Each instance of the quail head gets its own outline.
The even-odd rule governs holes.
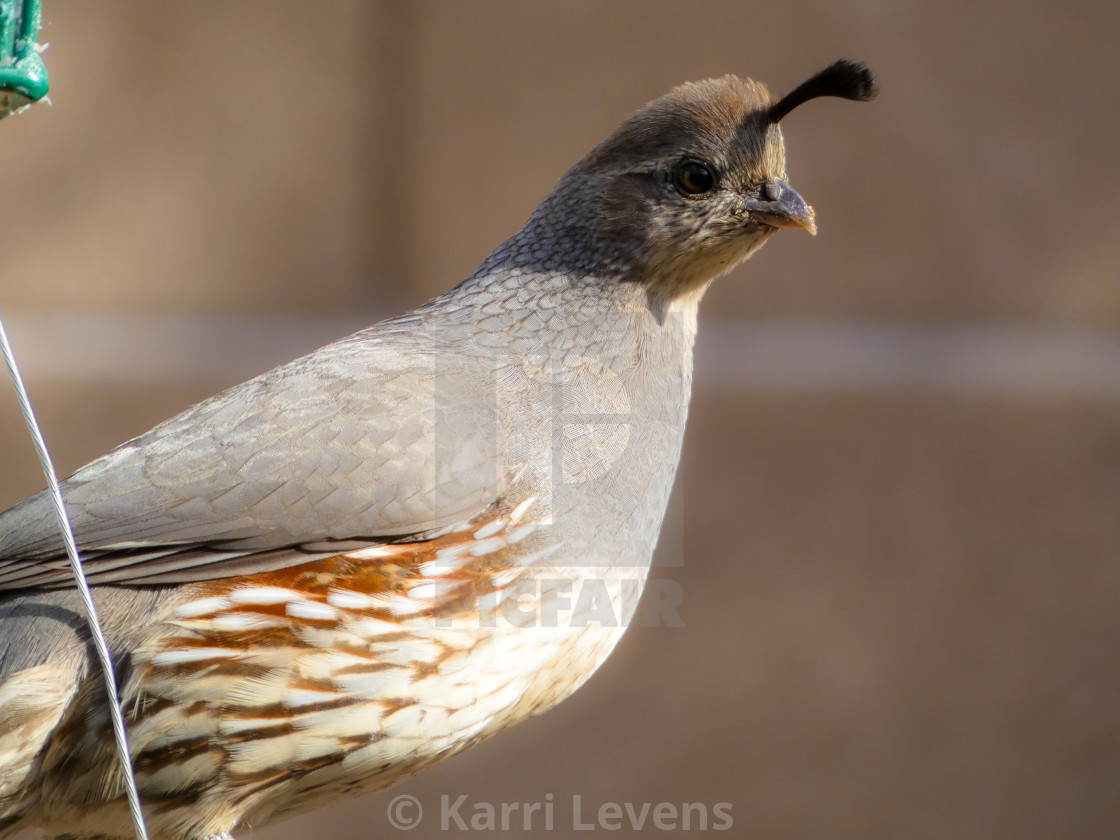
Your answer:
[[[841,60],[779,99],[760,84],[730,76],[677,87],[632,116],[566,173],[521,229],[453,290],[403,316],[375,325],[203,402],[77,471],[63,486],[72,522],[118,669],[135,771],[152,836],[180,840],[215,838],[360,791],[381,788],[563,700],[593,673],[617,642],[644,581],[677,467],[689,400],[698,302],[712,280],[749,256],[781,227],[816,231],[813,211],[788,182],[780,121],[802,102],[822,95],[867,100],[875,90],[866,67]],[[132,832],[99,675],[48,499],[42,493],[0,515],[0,836],[26,828],[69,838],[126,838]]]

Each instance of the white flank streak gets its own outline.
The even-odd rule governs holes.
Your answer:
[[[363,747],[350,753],[343,758],[341,765],[344,773],[364,774],[374,772],[380,767],[405,753],[412,745],[399,739],[389,739],[381,740]]]
[[[319,737],[309,737],[305,735],[297,741],[295,757],[297,761],[301,761],[335,754],[340,752],[340,746],[337,739],[329,736]]]
[[[152,657],[151,664],[157,667],[162,667],[203,661],[211,659],[227,659],[237,657],[239,652],[234,650],[223,648],[187,648],[185,649],[161,652]]]
[[[246,732],[274,728],[288,724],[289,720],[285,718],[227,718],[222,719],[219,724],[219,731],[224,735],[236,735]]]
[[[412,601],[407,597],[396,595],[382,596],[373,599],[375,608],[382,609],[401,615],[408,615],[416,613],[426,608],[426,605],[418,601]],[[393,628],[398,631],[401,628]]]
[[[319,733],[329,737],[338,738],[368,735],[376,732],[379,728],[382,715],[381,707],[373,703],[365,703],[344,708],[313,712],[295,716],[292,721],[295,727],[300,730],[313,729]]]
[[[224,704],[235,708],[250,708],[260,706],[270,706],[283,701],[288,695],[285,677],[282,671],[275,677],[260,677],[242,681],[226,694],[223,700]]]
[[[171,706],[152,716],[143,718],[131,726],[129,730],[131,746],[133,757],[143,752],[158,749],[162,749],[179,741],[192,740],[213,735],[216,721],[208,709],[184,717],[182,706]]]
[[[286,668],[290,663],[294,655],[291,646],[270,646],[268,647],[255,647],[246,649],[242,656],[241,661],[250,665],[277,670]]]
[[[359,610],[371,608],[375,606],[373,599],[364,594],[350,591],[340,590],[333,590],[328,593],[327,599],[327,603],[332,606],[340,609],[349,610]]]
[[[515,560],[515,564],[519,567],[524,567],[532,565],[550,555],[561,548],[561,544],[556,544],[534,553],[520,557]]]
[[[523,540],[538,530],[541,525],[538,523],[530,523],[518,528],[509,534],[506,539],[509,544],[515,544]]]
[[[456,710],[465,708],[476,703],[479,693],[486,689],[472,682],[464,684],[448,684],[447,680],[430,677],[413,684],[413,696],[422,704],[433,704],[444,708],[450,713]]]
[[[514,526],[521,520],[529,509],[537,501],[535,496],[525,500],[516,506],[509,516],[509,523]]]
[[[342,675],[334,678],[333,682],[341,692],[371,698],[402,696],[408,692],[411,681],[410,673],[407,668],[384,668],[371,672]]]
[[[415,600],[421,600],[434,601],[437,594],[437,583],[423,583],[415,586],[410,589],[408,593],[409,598]]]
[[[438,665],[438,673],[442,676],[449,676],[464,671],[470,664],[468,656],[464,654],[447,658]],[[415,684],[420,686],[420,683]]]
[[[369,637],[380,636],[399,633],[402,629],[399,625],[375,618],[364,618],[353,625],[354,633],[362,637]]]
[[[360,560],[375,559],[394,555],[402,549],[394,546],[381,545],[347,552],[343,556],[348,558]]]
[[[524,572],[519,568],[514,568],[505,570],[494,575],[492,580],[495,587],[499,589],[503,588],[521,576]]]
[[[144,780],[144,791],[156,791],[170,793],[188,788],[194,784],[212,777],[220,766],[223,756],[220,750],[215,749],[192,757],[182,762],[177,761],[153,773],[138,773]]]
[[[297,665],[298,674],[302,679],[313,680],[330,680],[334,674],[346,669],[364,669],[370,667],[371,663],[369,659],[345,653],[330,651],[328,646],[327,650],[314,652],[300,656]]]
[[[423,712],[417,705],[410,705],[398,710],[385,718],[382,723],[381,729],[382,733],[390,737],[401,736],[417,738],[423,736],[423,732],[418,731],[423,718]]]
[[[301,623],[295,630],[301,642],[308,647],[316,649],[315,653],[320,654],[324,651],[328,651],[338,646],[352,645],[358,647],[364,646],[367,640],[344,628],[340,623],[325,627]],[[289,652],[289,661],[293,653]]]
[[[284,767],[290,764],[295,754],[298,735],[294,733],[289,735],[253,740],[231,745],[225,769],[227,773],[250,775],[263,774],[274,768]]]
[[[228,597],[234,604],[249,605],[270,605],[284,603],[303,598],[301,594],[295,591],[279,587],[243,587],[232,591]]]
[[[333,692],[319,691],[304,689],[293,689],[285,692],[282,702],[284,706],[290,708],[299,708],[334,701],[339,699],[337,694]]]
[[[428,664],[439,658],[443,647],[434,641],[419,639],[397,643],[378,643],[371,646],[371,652],[377,656],[379,663],[408,667],[418,664]]]
[[[419,574],[424,577],[439,577],[456,570],[471,558],[465,557],[454,560],[438,559],[421,564],[418,568]]]
[[[229,688],[229,679],[227,675],[219,674],[212,674],[200,676],[193,674],[181,679],[169,679],[156,685],[157,690],[153,693],[157,696],[163,696],[172,699],[177,703],[185,705],[198,701],[212,702],[214,697],[221,697]]]
[[[286,608],[287,615],[297,619],[320,620],[333,621],[339,619],[340,615],[338,611],[331,606],[323,603],[301,600],[289,603]]]
[[[498,518],[488,523],[474,533],[474,539],[481,540],[490,537],[500,532],[505,526],[505,522],[502,518]]]
[[[176,616],[182,618],[191,618],[223,611],[232,606],[232,602],[227,598],[219,596],[203,599],[183,605],[174,612]]]
[[[524,694],[524,685],[519,682],[510,682],[503,686],[480,695],[474,706],[474,713],[489,718],[518,702]],[[465,710],[462,709],[452,713],[449,717],[454,722],[456,716],[469,717]]]
[[[0,752],[0,766],[5,767],[9,773],[18,765],[21,770],[29,765],[32,757],[27,755],[20,745],[14,745]]]
[[[437,561],[449,562],[460,557],[467,551],[468,545],[460,544],[449,547],[438,549],[435,554]]]
[[[501,538],[494,537],[482,540],[469,546],[469,553],[475,557],[480,557],[498,551],[506,546],[506,540]]]
[[[237,632],[251,630],[266,629],[285,625],[283,621],[274,616],[263,615],[250,613],[224,613],[214,617],[210,623],[211,627],[217,632]]]
[[[490,708],[482,709],[477,703],[463,707],[460,707],[447,715],[447,724],[463,737],[468,733],[480,730],[488,723],[493,714]]]

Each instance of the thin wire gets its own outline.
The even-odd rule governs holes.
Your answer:
[[[119,700],[112,657],[101,627],[93,599],[85,577],[55,471],[19,371],[6,332],[0,319],[0,344],[22,411],[45,475],[77,587],[81,596],[106,685],[111,718],[117,749],[125,779],[126,791],[138,840],[148,840],[137,787],[132,767],[124,719]]]

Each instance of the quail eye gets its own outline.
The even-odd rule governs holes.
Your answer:
[[[675,180],[677,187],[683,192],[690,195],[699,195],[711,191],[715,184],[715,177],[712,171],[705,165],[695,162],[684,162],[676,171]]]

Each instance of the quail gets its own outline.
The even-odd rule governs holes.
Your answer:
[[[780,99],[756,82],[731,76],[678,86],[633,115],[569,170],[521,228],[456,288],[407,314],[380,323],[200,403],[80,469],[62,487],[116,666],[133,762],[150,832],[159,839],[204,840],[390,784],[555,704],[576,690],[601,664],[624,631],[648,568],[678,463],[689,401],[698,303],[711,281],[751,255],[780,227],[815,231],[814,212],[787,181],[781,119],[815,96],[870,100],[876,87],[865,65],[839,60]],[[0,837],[29,827],[49,836],[126,839],[132,832],[100,678],[49,500],[40,493],[0,515]]]

